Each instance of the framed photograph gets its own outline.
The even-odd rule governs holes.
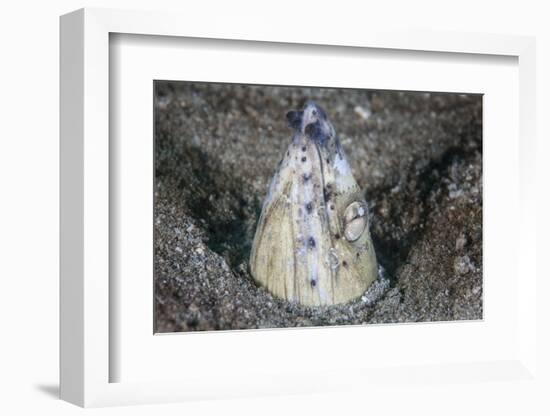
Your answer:
[[[473,93],[440,93],[359,89],[230,84],[154,80],[155,197],[154,202],[154,320],[156,333],[383,323],[473,320],[483,319],[482,290],[482,95]]]
[[[279,29],[274,25],[257,26],[243,18],[238,35],[230,24],[205,25],[174,14],[85,9],[61,17],[61,397],[82,407],[346,390],[375,392],[383,386],[463,382],[475,386],[504,381],[536,383],[536,319],[534,253],[532,181],[534,169],[535,50],[533,38],[497,35],[415,32],[345,31],[328,35],[322,30]]]

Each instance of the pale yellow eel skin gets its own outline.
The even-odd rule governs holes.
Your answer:
[[[363,193],[355,180],[334,129],[323,110],[313,102],[308,102],[301,111],[291,111],[286,116],[294,132],[292,142],[280,163],[270,185],[257,226],[250,258],[250,270],[255,281],[276,296],[302,305],[315,306],[341,304],[360,297],[377,277],[378,273],[377,261],[370,234],[368,208]]]

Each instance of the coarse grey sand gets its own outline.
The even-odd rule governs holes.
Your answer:
[[[433,321],[482,319],[482,95],[238,85],[156,81],[154,106],[155,124],[154,286],[156,332],[166,332]],[[300,108],[307,100],[313,100],[325,109],[340,138],[356,179],[364,191],[370,207],[373,242],[381,268],[380,277],[363,296],[347,304],[322,307],[305,307],[276,298],[255,284],[249,272],[248,259],[256,224],[269,182],[293,135],[284,118],[287,111]]]

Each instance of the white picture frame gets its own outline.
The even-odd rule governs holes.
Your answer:
[[[83,9],[64,16],[61,20],[61,329],[60,349],[61,369],[61,398],[81,406],[100,406],[189,400],[199,398],[242,397],[266,394],[303,393],[355,388],[359,391],[397,379],[429,383],[436,379],[452,382],[456,380],[479,383],[487,379],[537,382],[536,361],[536,318],[534,253],[536,217],[528,213],[535,212],[533,193],[535,127],[535,43],[533,38],[504,35],[416,32],[385,32],[374,29],[344,30],[328,35],[322,28],[304,31],[297,27],[286,27],[284,31],[278,26],[243,19],[237,30],[234,24],[221,19],[208,25],[179,14],[95,9]],[[272,42],[292,44],[434,52],[444,54],[502,55],[517,58],[519,71],[519,185],[517,267],[516,274],[522,271],[522,279],[517,295],[514,316],[517,320],[516,349],[495,361],[485,359],[464,363],[443,362],[439,364],[419,362],[413,367],[350,368],[346,366],[318,372],[304,369],[295,373],[268,373],[252,378],[241,377],[236,382],[234,374],[221,373],[216,381],[195,376],[174,381],[112,382],[111,365],[120,358],[111,347],[112,332],[110,311],[115,309],[109,277],[112,265],[109,250],[110,209],[109,202],[110,173],[113,169],[109,146],[110,126],[109,121],[110,77],[109,66],[110,34],[118,34],[191,38],[224,39],[229,41]],[[305,339],[318,336],[320,340],[336,336],[332,330],[320,332],[296,331],[294,335]],[[402,331],[411,331],[413,327],[402,326]]]

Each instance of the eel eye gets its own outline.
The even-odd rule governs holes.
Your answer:
[[[356,201],[349,204],[344,213],[344,235],[347,241],[352,242],[357,240],[363,233],[367,225],[367,208],[365,204],[361,202]]]

